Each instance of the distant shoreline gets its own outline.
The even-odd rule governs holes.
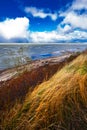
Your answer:
[[[49,44],[22,44],[12,43],[14,44],[9,43],[11,44],[3,43],[5,44],[0,44],[0,69],[1,71],[8,68],[12,68],[18,65],[24,64],[23,65],[28,63],[31,58],[32,61],[37,60],[43,60],[41,59],[45,60],[47,58],[59,57],[67,54],[71,54],[75,52],[81,52],[87,48],[87,45],[85,44],[69,44],[71,43],[63,44],[56,44],[58,43],[52,44],[53,43]]]
[[[83,42],[85,43],[0,43],[0,45],[87,45],[87,42]]]
[[[41,63],[49,62],[50,63],[52,61],[56,63],[57,62],[53,59],[57,59],[57,60],[62,58],[60,57],[67,57],[67,58],[72,55],[74,55],[78,52],[67,52],[69,51],[65,52],[60,55],[53,56],[49,57],[46,57],[41,59],[37,59],[33,60],[31,58],[31,61],[27,62],[28,63],[17,65],[19,66],[14,66],[6,68],[4,68],[0,69],[0,73],[1,73],[10,69],[19,68],[22,66],[26,66],[26,65],[30,64],[34,63],[33,64],[37,62],[43,62]]]
[[[60,56],[52,57],[44,59],[32,61],[31,62],[24,65],[21,65],[17,67],[8,68],[0,71],[0,82],[6,81],[16,77],[20,74],[21,74],[25,71],[29,71],[28,72],[32,71],[36,69],[40,69],[38,68],[46,66],[50,66],[53,65],[51,66],[62,64],[66,62],[67,61],[69,61],[73,59],[79,55],[79,53],[70,53],[72,54],[67,54]]]

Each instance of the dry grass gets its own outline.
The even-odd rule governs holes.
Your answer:
[[[84,53],[78,57],[71,63],[68,65],[67,65],[59,71],[52,77],[47,81],[45,81],[39,85],[37,85],[31,93],[29,92],[26,97],[25,102],[24,100],[23,105],[18,105],[22,107],[18,107],[15,113],[12,117],[11,114],[14,110],[14,108],[7,114],[7,118],[10,114],[10,118],[8,121],[6,120],[3,121],[3,126],[2,130],[6,129],[7,130],[87,130],[87,53]]]
[[[62,61],[58,63],[54,64],[47,64],[38,68],[34,69],[31,71],[25,71],[17,77],[14,80],[14,78],[9,80],[9,81],[4,82],[0,82],[0,111],[3,110],[7,110],[8,108],[8,110],[13,107],[15,103],[19,101],[19,102],[23,102],[27,93],[32,91],[33,91],[34,87],[45,81],[49,80],[49,78],[50,78],[59,70],[66,64],[73,60],[78,54],[71,56],[67,59],[64,60],[66,61]]]

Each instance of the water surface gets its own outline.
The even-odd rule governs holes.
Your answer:
[[[41,44],[37,45],[30,45],[24,44],[26,45],[0,45],[0,70],[1,70],[12,67],[22,64],[24,64],[30,61],[30,59],[34,60],[46,58],[50,57],[59,56],[65,54],[67,52],[73,52],[82,51],[86,49],[87,49],[87,44],[49,44],[39,45]]]

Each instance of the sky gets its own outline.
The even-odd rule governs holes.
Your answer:
[[[82,43],[87,42],[87,0],[0,0],[0,43],[4,43],[8,42],[13,43],[15,42],[20,43],[65,43]]]

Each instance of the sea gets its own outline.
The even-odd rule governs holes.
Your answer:
[[[28,63],[33,60],[38,60],[51,57],[59,56],[70,53],[75,52],[80,52],[87,49],[87,43],[83,44],[85,43],[66,43],[68,44],[60,43],[62,44],[57,43],[49,44],[51,43],[45,44],[22,44],[18,43],[20,44],[0,44],[0,70],[2,70],[18,66],[22,64],[24,64]]]

